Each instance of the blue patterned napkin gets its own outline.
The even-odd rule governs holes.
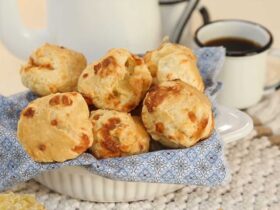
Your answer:
[[[85,153],[81,155],[76,159],[60,163],[43,164],[34,162],[26,153],[18,141],[16,135],[17,123],[21,110],[31,101],[37,97],[30,92],[24,92],[8,97],[0,96],[0,192],[20,182],[28,180],[45,171],[68,166],[81,165],[85,167],[93,173],[113,179],[128,181],[167,183],[193,185],[200,185],[213,186],[222,183],[226,178],[228,174],[223,157],[223,152],[221,139],[218,133],[214,132],[212,136],[190,148],[184,149],[176,149],[162,150],[134,156],[100,160],[96,160],[91,154]],[[223,48],[205,48],[195,51],[198,58],[198,65],[204,79],[207,88],[206,93],[214,102],[215,96],[220,87],[220,83],[216,82],[216,78],[223,63],[225,52]]]

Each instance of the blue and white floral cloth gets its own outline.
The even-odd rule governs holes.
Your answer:
[[[212,186],[220,184],[226,179],[228,172],[224,160],[221,139],[218,133],[214,132],[212,136],[190,148],[184,149],[178,149],[162,150],[134,156],[100,160],[96,160],[91,154],[85,153],[75,159],[61,163],[44,164],[35,162],[28,156],[18,141],[16,135],[17,123],[21,110],[31,101],[37,97],[30,92],[25,92],[8,97],[0,96],[0,192],[20,182],[28,180],[45,171],[63,167],[64,166],[84,166],[93,173],[113,179],[130,181],[165,183]],[[215,93],[220,89],[220,83],[216,82],[216,78],[223,64],[225,52],[223,48],[204,48],[196,51],[198,61],[198,65],[204,79],[206,86],[206,93],[212,100],[215,105]]]

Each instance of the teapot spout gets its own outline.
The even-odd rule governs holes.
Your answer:
[[[17,0],[0,0],[0,39],[7,48],[10,51],[17,57],[22,59],[26,59],[34,49],[48,40],[48,36],[46,30],[31,30],[26,28],[21,22],[19,13],[18,9]]]

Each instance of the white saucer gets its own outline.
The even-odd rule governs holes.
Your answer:
[[[239,110],[234,108],[230,108],[219,105],[218,110],[219,114],[216,120],[216,128],[219,133],[220,133],[222,138],[225,143],[229,143],[238,140],[242,139],[242,138],[247,136],[253,129],[253,122],[251,118],[245,113]]]

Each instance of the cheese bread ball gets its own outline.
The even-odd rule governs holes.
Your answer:
[[[15,194],[11,192],[9,193],[0,194],[0,209],[3,210],[46,210],[44,206],[38,202],[36,200],[34,196],[33,195],[23,194]]]
[[[81,92],[89,104],[94,104],[97,108],[115,110],[125,112],[129,112],[137,106],[144,97],[152,82],[152,78],[149,71],[142,58],[136,56],[124,49],[111,49],[104,57],[90,65],[85,69],[80,77],[78,84],[78,91]]]
[[[91,150],[95,157],[99,159],[108,158],[128,156],[143,153],[148,152],[149,148],[149,143],[150,139],[149,136],[145,130],[140,118],[134,117],[127,113],[110,110],[98,110],[92,112],[90,118],[92,123],[93,129],[93,133],[94,141]]]
[[[152,87],[147,94],[143,102],[142,117],[143,122],[148,132],[154,140],[158,141],[167,147],[176,148],[180,148],[189,147],[197,143],[197,142],[210,136],[214,128],[214,121],[210,102],[206,96],[195,88],[179,80],[175,81],[167,81]]]
[[[76,91],[78,79],[81,73],[87,65],[86,58],[80,53],[61,47],[54,45],[49,44],[45,44],[34,52],[33,52],[28,61],[21,69],[20,72],[23,85],[25,86],[37,94],[43,96],[51,94],[52,93]]]
[[[40,162],[63,162],[63,161],[75,158],[85,151],[91,146],[93,141],[92,126],[89,117],[89,112],[87,104],[82,96],[74,91],[70,93],[62,93],[52,94],[32,101],[22,112],[18,124],[18,128],[17,132],[19,141],[23,146],[27,153],[31,156],[33,160]]]
[[[175,80],[179,79],[203,92],[204,90],[204,84],[201,76],[196,64],[196,57],[193,53],[192,50],[181,45],[169,43],[163,43],[160,48],[153,51],[147,52],[144,58],[146,64],[147,64],[153,78],[153,83],[158,84],[167,81]]]

